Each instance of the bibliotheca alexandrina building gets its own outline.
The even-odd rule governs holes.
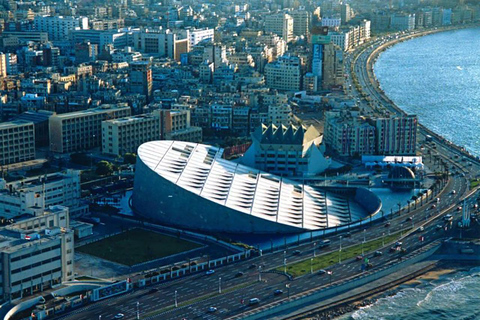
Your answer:
[[[381,208],[381,201],[377,196],[365,188],[347,187],[322,187],[312,186],[257,170],[222,158],[223,149],[203,144],[177,141],[153,141],[142,144],[139,148],[136,167],[132,205],[135,213],[163,224],[181,228],[209,232],[242,233],[294,233],[335,227],[361,220],[379,212]]]

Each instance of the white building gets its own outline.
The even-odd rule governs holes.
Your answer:
[[[93,44],[97,44],[101,48],[108,44],[112,44],[116,48],[123,48],[129,44],[129,37],[130,35],[126,32],[120,29],[119,31],[115,30],[75,30],[71,31],[71,36],[74,43],[81,43],[85,41],[88,41]]]
[[[68,170],[65,172],[48,174],[44,176],[38,176],[10,182],[0,179],[0,216],[9,219],[25,214],[35,215],[50,206],[59,205],[69,207],[72,215],[79,215],[88,211],[88,207],[81,203],[80,171],[74,170]]]
[[[33,122],[18,120],[16,121],[0,123],[0,165],[4,165],[14,163],[26,161],[35,159],[35,130]]]
[[[289,91],[297,91],[301,89],[301,67],[300,58],[293,56],[281,56],[278,60],[273,62],[266,65],[265,70],[266,83],[267,87],[274,89]]]
[[[17,222],[0,229],[0,250],[1,260],[0,264],[2,277],[0,277],[0,295],[5,300],[14,300],[46,290],[74,278],[74,233],[69,227],[69,215],[68,208],[55,206],[38,216]]]
[[[294,36],[293,32],[294,22],[293,18],[289,14],[283,13],[276,13],[278,14],[273,14],[265,17],[265,32],[271,32],[280,36],[287,42],[293,41]]]
[[[214,39],[214,29],[206,28],[202,28],[204,29],[192,29],[188,30],[188,36],[190,48],[192,48],[200,42],[205,40],[209,40],[213,41]]]
[[[323,17],[321,20],[321,24],[322,26],[335,27],[340,27],[341,25],[341,18],[335,18]]]
[[[47,32],[49,40],[63,40],[68,39],[70,32],[74,30],[81,29],[88,29],[88,17],[56,16],[36,16],[34,19],[34,24],[36,31]]]

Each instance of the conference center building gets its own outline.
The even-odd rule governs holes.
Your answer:
[[[222,158],[223,148],[196,143],[176,141],[153,141],[142,144],[139,148],[135,174],[134,189],[131,203],[135,213],[162,224],[180,228],[207,232],[248,233],[266,234],[271,233],[295,233],[341,226],[367,218],[381,210],[381,201],[377,196],[365,188],[348,187],[326,187],[312,186],[271,174]]]

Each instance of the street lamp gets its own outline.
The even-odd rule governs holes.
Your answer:
[[[259,273],[259,282],[261,282],[262,281],[261,276],[261,266],[258,267]]]
[[[385,246],[384,241],[385,234],[383,231],[382,236],[382,246]]]
[[[222,291],[221,288],[221,279],[223,278],[219,277],[219,291],[218,289],[219,293],[220,295]]]
[[[287,271],[286,273],[287,260],[288,259],[284,258],[284,272],[286,275]]]
[[[364,245],[366,241],[366,236],[365,232],[366,234],[366,229],[363,230],[363,234],[364,238],[363,236],[362,249],[362,255],[364,255]]]
[[[311,274],[313,274],[313,258],[310,259],[311,263]]]
[[[98,318],[100,320],[101,320],[102,316],[100,314]]]
[[[137,300],[136,304],[137,310],[136,314],[136,318],[137,320],[140,319],[139,312],[139,303]]]
[[[339,255],[339,263],[341,263],[341,258],[342,244],[342,236],[340,236],[340,240]]]
[[[400,225],[401,231],[401,235],[403,238],[403,224]]]
[[[285,285],[287,289],[287,294],[289,300],[290,297],[290,284],[289,283]]]
[[[174,296],[175,302],[175,307],[177,308],[178,307],[177,294],[177,290],[175,290],[175,298]]]
[[[316,257],[316,247],[317,243],[315,241],[314,245],[314,249],[313,256]]]

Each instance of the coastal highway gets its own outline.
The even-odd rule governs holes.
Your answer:
[[[421,141],[419,145],[422,150],[426,164],[434,167],[443,160],[450,172],[459,172],[450,176],[442,193],[425,202],[423,206],[413,210],[404,209],[387,219],[379,219],[359,228],[350,230],[351,236],[339,234],[327,236],[331,241],[330,246],[321,249],[313,245],[320,240],[316,239],[309,243],[283,249],[244,261],[217,268],[213,274],[198,273],[138,290],[77,309],[55,318],[84,320],[99,319],[111,319],[120,312],[125,315],[124,319],[137,319],[137,310],[141,319],[224,319],[233,317],[253,308],[265,305],[276,300],[289,299],[288,295],[293,295],[326,285],[361,273],[361,262],[354,259],[339,262],[334,260],[328,270],[332,271],[332,275],[313,273],[289,281],[285,275],[267,272],[283,266],[285,258],[288,264],[312,258],[314,254],[318,255],[328,252],[338,252],[341,240],[343,248],[374,239],[380,239],[385,235],[401,231],[415,230],[401,241],[409,253],[431,242],[451,235],[451,224],[444,221],[441,216],[449,212],[458,218],[459,212],[456,208],[465,196],[469,196],[469,206],[473,206],[477,196],[468,194],[469,177],[476,177],[480,171],[480,166],[473,161],[461,161],[462,153],[437,139],[433,145]],[[361,86],[372,99],[373,104],[383,105],[391,112],[398,112],[382,95],[373,88],[368,73],[367,62],[375,46],[369,47],[352,62]],[[381,256],[373,257],[373,253],[366,253],[373,265],[372,271],[401,257],[399,252],[389,253],[390,244],[386,245]],[[250,298],[259,298],[260,304],[251,307],[247,305]],[[360,94],[352,87],[352,94],[360,100]],[[283,294],[276,296],[272,293],[277,289],[283,290]],[[209,312],[208,307],[215,307],[217,311]],[[294,254],[295,249],[301,251],[300,255]],[[424,231],[417,231],[420,226],[424,227]],[[368,104],[364,104],[365,111],[369,108]],[[425,241],[418,241],[421,235]]]
[[[280,299],[288,299],[288,291],[292,295],[325,285],[361,273],[361,261],[349,260],[336,263],[329,269],[332,273],[331,278],[328,274],[319,275],[316,270],[311,274],[290,281],[285,275],[262,272],[283,266],[283,260],[287,258],[287,264],[313,257],[314,251],[318,255],[331,251],[338,252],[341,234],[330,236],[331,245],[322,249],[315,247],[313,242],[290,248],[219,268],[211,275],[200,273],[139,290],[80,308],[56,319],[111,319],[118,313],[123,313],[126,319],[136,319],[137,305],[141,319],[225,319],[256,307],[247,306],[248,300],[255,297],[260,299],[260,306]],[[434,201],[437,207],[431,210],[431,200],[422,207],[409,212],[405,209],[399,214],[395,214],[388,221],[381,219],[356,230],[351,230],[351,236],[342,238],[342,247],[356,244],[376,238],[405,229],[416,229],[434,216],[441,213],[444,209],[456,204],[466,190],[462,188],[464,178],[458,176],[449,180],[439,202]],[[442,219],[437,219],[426,224],[423,232],[415,233],[403,240],[403,246],[410,252],[436,239],[445,237],[449,228],[445,231]],[[368,253],[375,268],[400,258],[398,253],[389,253],[389,246],[381,249],[383,256],[371,257],[373,253]],[[285,292],[277,297],[272,293],[278,288]],[[259,278],[258,266],[262,266],[261,282]],[[216,312],[208,312],[209,307],[217,308]],[[417,241],[421,234],[424,238],[424,242]],[[294,250],[301,250],[301,255],[295,255]],[[175,290],[177,298],[177,308],[175,308]],[[153,287],[159,291],[150,292]],[[454,187],[458,191],[453,195]],[[235,277],[241,271],[243,275]],[[437,228],[440,223],[443,228]],[[218,293],[221,286],[222,293]],[[285,288],[288,283],[290,288]]]

